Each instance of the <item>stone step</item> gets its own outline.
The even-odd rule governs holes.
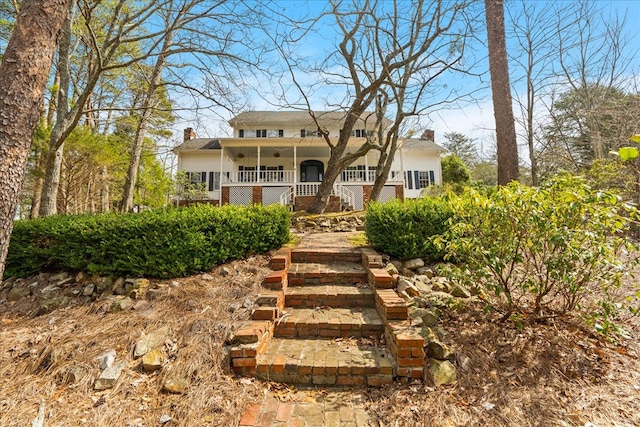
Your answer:
[[[374,293],[368,286],[360,287],[353,285],[312,285],[308,286],[292,286],[288,287],[285,293],[285,307],[302,308],[329,307],[339,308],[356,307],[374,307]]]
[[[353,262],[360,263],[362,259],[362,254],[360,248],[350,248],[330,247],[328,248],[296,248],[291,251],[291,261],[295,263],[320,263],[343,262]]]
[[[256,375],[260,378],[267,380],[297,384],[332,385],[358,385],[381,386],[392,384],[395,371],[395,364],[389,352],[383,348],[359,343],[355,340],[292,339],[274,338],[271,343],[266,353],[257,358]]]
[[[360,264],[352,262],[333,262],[331,263],[292,263],[289,268],[287,278],[289,286],[313,285],[332,284],[349,284],[366,283],[368,278],[366,269]]]
[[[313,308],[287,309],[276,323],[274,335],[278,337],[297,337],[301,338],[314,337],[323,337],[338,338],[353,337],[358,338],[362,337],[381,338],[384,333],[384,324],[375,308],[358,308],[351,308],[311,309]]]

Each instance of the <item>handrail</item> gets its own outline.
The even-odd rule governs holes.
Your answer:
[[[280,204],[284,206],[291,206],[293,203],[294,191],[294,187],[290,187],[280,195]]]

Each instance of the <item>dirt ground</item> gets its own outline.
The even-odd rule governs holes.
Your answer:
[[[35,297],[11,303],[0,297],[0,426],[28,426],[43,408],[45,426],[232,426],[238,423],[243,407],[271,395],[283,400],[301,399],[313,402],[334,391],[327,389],[299,389],[229,375],[222,348],[228,332],[250,315],[251,304],[268,269],[268,256],[258,256],[225,265],[231,273],[224,278],[216,267],[208,280],[199,275],[173,281],[156,281],[154,298],[135,305],[135,309],[110,313],[101,301],[79,303],[38,317]],[[385,426],[640,426],[640,325],[637,318],[625,320],[630,337],[611,344],[576,322],[559,320],[521,330],[485,315],[479,305],[446,314],[441,324],[440,335],[457,353],[458,384],[435,388],[429,383],[400,384],[382,389],[353,389],[353,393],[364,394],[366,408]],[[171,331],[164,347],[170,357],[164,368],[151,374],[144,373],[139,359],[133,359],[133,349],[142,332],[152,332],[164,325]],[[93,386],[100,371],[96,357],[113,348],[126,367],[113,390],[94,391]],[[177,373],[190,380],[185,394],[171,394],[161,391],[165,377]]]

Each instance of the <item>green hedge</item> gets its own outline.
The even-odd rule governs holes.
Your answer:
[[[69,216],[57,216],[33,220],[17,221],[14,226],[6,266],[6,276],[26,276],[44,270],[64,270],[85,271],[102,275],[124,275],[166,278],[184,276],[200,271],[206,271],[216,264],[279,247],[288,241],[290,212],[282,206],[259,206],[247,207],[227,206],[219,208],[206,205],[199,205],[183,208],[174,208],[145,212],[138,214],[112,214]]]
[[[445,254],[431,243],[430,236],[442,234],[447,228],[446,222],[453,214],[446,201],[441,198],[425,198],[414,200],[398,201],[398,200],[386,203],[370,203],[366,211],[365,222],[366,235],[369,242],[375,249],[399,259],[404,260],[418,257],[434,261],[441,260]]]

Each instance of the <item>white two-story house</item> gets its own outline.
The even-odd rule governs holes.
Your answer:
[[[184,130],[184,142],[173,149],[178,158],[178,171],[186,171],[192,183],[204,183],[210,204],[267,204],[278,203],[292,206],[296,210],[304,210],[312,200],[322,179],[330,154],[330,149],[323,137],[317,135],[317,126],[306,111],[252,111],[239,114],[228,122],[233,129],[233,138],[197,138],[192,128]],[[379,198],[380,201],[418,197],[424,187],[442,182],[440,155],[445,150],[433,142],[433,131],[426,131],[422,137],[402,140],[387,180]],[[372,150],[341,173],[335,184],[327,212],[346,208],[360,210],[367,204],[374,181],[379,155],[378,151]],[[332,142],[337,142],[344,122],[344,114],[337,112],[315,112],[322,129],[328,130]],[[356,149],[363,144],[375,121],[372,113],[364,113],[352,131],[347,151]]]

